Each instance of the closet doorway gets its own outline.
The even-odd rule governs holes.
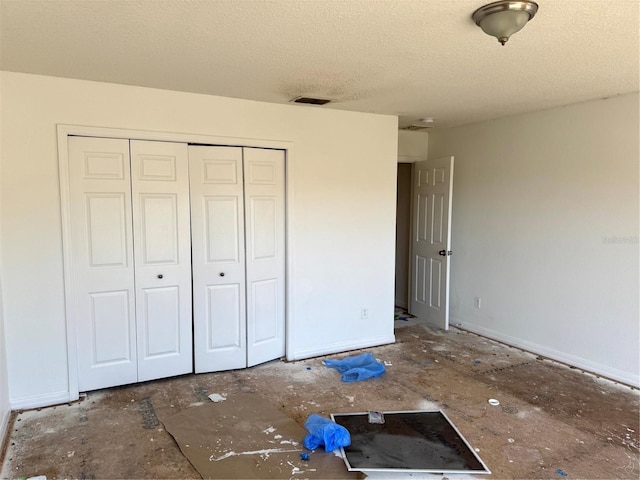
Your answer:
[[[222,146],[189,141],[191,138],[140,140],[129,132],[128,138],[109,138],[68,134],[84,128],[60,126],[59,138],[67,148],[60,148],[60,157],[68,337],[70,396],[79,392],[193,372],[199,373],[248,367],[286,355],[286,325],[286,149],[234,145]]]

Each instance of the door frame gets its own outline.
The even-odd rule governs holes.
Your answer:
[[[293,264],[292,236],[293,230],[293,183],[294,143],[290,141],[258,139],[141,130],[62,124],[57,124],[57,132],[62,238],[65,311],[69,394],[68,402],[79,399],[77,345],[77,329],[78,323],[73,301],[76,290],[73,281],[73,253],[71,249],[71,229],[68,136],[75,136],[160,141],[193,144],[251,147],[284,150],[285,154],[285,326],[285,353],[287,360],[293,360],[292,341],[294,337],[294,323],[290,317],[292,310],[291,300],[293,296],[291,291]]]
[[[406,308],[396,303],[394,298],[394,308],[397,307],[404,308],[408,313],[409,309],[409,303],[411,296],[411,280],[412,276],[411,269],[411,243],[413,231],[412,222],[413,204],[412,200],[413,188],[413,164],[415,161],[419,161],[423,158],[417,159],[412,157],[400,156],[398,158],[397,167],[399,171],[400,165],[406,165],[410,166],[409,185],[400,185],[397,176],[396,181],[396,186],[398,190],[404,187],[408,189],[409,201],[409,208],[407,214],[409,218],[408,226],[405,232],[407,235],[408,241],[404,246],[407,250],[407,255],[408,259],[405,266],[403,266],[406,271],[404,281],[406,281],[406,294],[404,300],[406,304]],[[396,214],[396,224],[397,226],[398,214],[398,208]],[[396,260],[397,258],[398,245],[396,243]],[[398,266],[396,261],[396,273],[398,270]]]

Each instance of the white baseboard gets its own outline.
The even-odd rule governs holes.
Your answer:
[[[518,338],[503,334],[499,332],[466,322],[460,323],[451,323],[453,325],[463,329],[539,355],[561,362],[615,381],[617,381],[640,389],[640,378],[631,373],[620,370],[560,351],[553,349]]]
[[[68,391],[56,392],[48,394],[38,395],[29,397],[11,398],[10,402],[12,410],[17,410],[37,408],[66,403],[74,400]]]
[[[286,359],[291,361],[338,353],[383,345],[388,344],[395,343],[395,335],[387,336],[370,338],[353,342],[344,342],[327,345],[310,349],[304,349],[293,352],[291,356]]]

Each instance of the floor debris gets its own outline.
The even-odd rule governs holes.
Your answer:
[[[384,374],[386,370],[384,364],[378,361],[369,351],[361,354],[350,356],[340,359],[329,359],[323,360],[323,364],[328,367],[336,370],[341,373],[341,380],[344,382],[356,382],[369,379],[376,378]]]
[[[305,422],[304,427],[310,432],[305,436],[303,444],[308,450],[314,450],[323,445],[326,452],[332,452],[342,447],[350,445],[351,441],[349,433],[343,426],[339,425],[332,420],[321,416],[317,414],[311,414]]]
[[[308,471],[300,456],[304,451],[300,443],[307,432],[296,421],[281,412],[262,397],[248,393],[239,393],[228,397],[225,402],[205,404],[187,409],[166,418],[160,417],[166,429],[174,438],[183,453],[203,478],[217,479],[250,478],[278,479],[303,474],[307,478],[357,478],[347,472],[343,463],[332,454],[316,451],[313,458],[313,466],[317,472]]]
[[[221,402],[226,400],[226,396],[218,394],[219,393],[212,393],[214,394],[210,394],[208,397],[211,401],[216,403]]]

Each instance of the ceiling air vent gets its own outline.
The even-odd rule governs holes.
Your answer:
[[[400,128],[400,130],[421,131],[435,127],[434,126],[434,120],[431,116],[426,118],[422,118],[406,126]]]
[[[400,127],[400,130],[413,131],[422,131],[427,130],[433,128],[432,126],[428,126],[424,125],[423,126],[415,125],[407,125],[409,126]]]
[[[309,97],[300,96],[295,98],[291,100],[291,102],[296,103],[304,104],[319,105],[324,105],[328,103],[332,100]]]

